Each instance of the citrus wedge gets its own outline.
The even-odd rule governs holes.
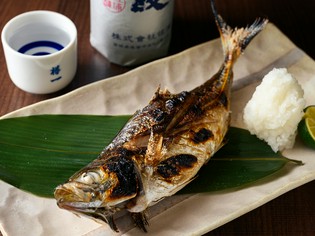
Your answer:
[[[315,106],[309,106],[304,110],[305,112],[304,116],[302,119],[299,124],[298,128],[298,132],[300,137],[305,144],[306,145],[311,148],[315,149]]]

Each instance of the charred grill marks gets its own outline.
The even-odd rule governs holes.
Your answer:
[[[111,194],[111,198],[119,198],[123,196],[128,196],[136,194],[138,191],[138,185],[137,173],[136,173],[134,164],[132,160],[121,156],[117,156],[110,159],[109,159],[107,164],[106,165],[109,171],[116,174],[118,180],[118,184],[114,187],[112,192]]]
[[[212,131],[209,130],[205,128],[203,128],[198,131],[199,132],[194,133],[194,135],[192,139],[194,143],[198,144],[199,143],[205,142],[210,139],[214,136],[212,132]]]
[[[164,178],[167,179],[171,178],[171,177],[179,175],[184,170],[192,168],[197,161],[197,157],[193,155],[189,154],[178,154],[180,155],[173,156],[159,163],[157,167],[157,173]]]
[[[168,100],[167,99],[165,103],[165,107],[168,111],[172,111],[175,107],[176,108],[181,105],[189,95],[190,93],[186,91],[184,91],[180,93],[175,96],[170,98]]]
[[[167,115],[165,112],[158,108],[154,110],[153,113],[154,120],[158,123],[162,122],[166,117]]]

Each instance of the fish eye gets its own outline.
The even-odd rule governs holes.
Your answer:
[[[91,172],[86,172],[82,173],[82,174],[78,180],[78,181],[83,183],[86,184],[94,184],[98,182],[100,182],[101,178],[101,177],[98,172],[89,171]]]

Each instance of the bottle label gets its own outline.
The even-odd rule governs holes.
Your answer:
[[[166,55],[170,41],[171,35],[172,20],[174,0],[95,0],[91,0],[91,44],[111,61],[123,65],[129,65],[140,64]]]

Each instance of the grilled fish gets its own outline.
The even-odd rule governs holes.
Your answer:
[[[230,90],[233,79],[232,66],[249,43],[264,27],[267,23],[267,19],[257,20],[249,27],[237,29],[233,29],[225,23],[221,16],[217,14],[213,1],[210,2],[220,34],[224,53],[224,62],[216,74],[203,84],[193,90],[173,94],[166,90],[158,89],[149,104],[142,109],[137,111],[108,146],[100,153],[99,157],[73,175],[67,182],[57,187],[54,193],[59,207],[108,223],[114,231],[118,231],[114,221],[114,214],[121,209],[128,210],[136,225],[146,232],[147,222],[146,209],[166,197],[173,195],[194,179],[199,170],[224,143],[224,137],[228,129],[230,120]]]

